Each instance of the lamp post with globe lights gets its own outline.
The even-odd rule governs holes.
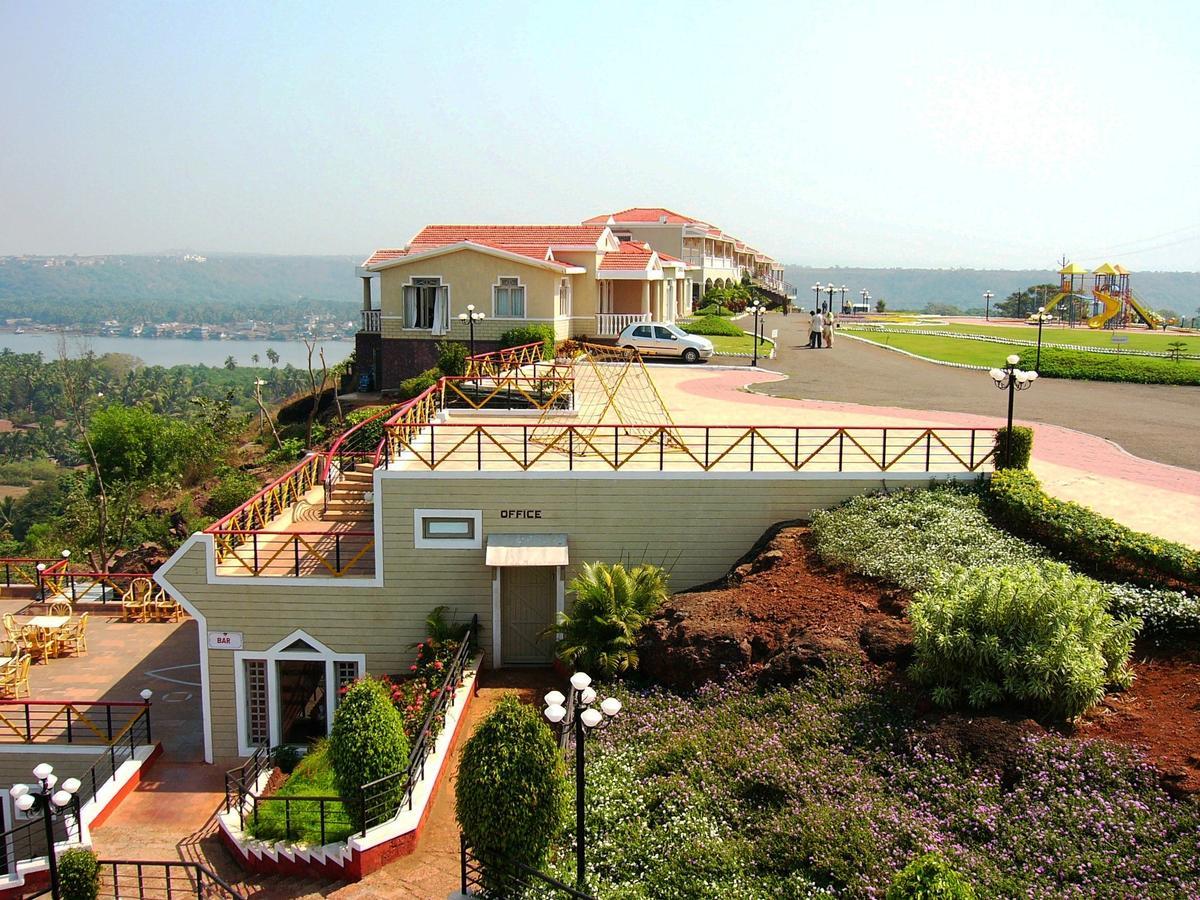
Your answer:
[[[990,302],[994,295],[990,290],[986,290],[983,294],[983,298],[985,299],[985,321],[990,321]]]
[[[56,900],[61,897],[58,874],[53,824],[54,817],[74,815],[77,834],[79,830],[79,810],[77,794],[82,784],[77,778],[68,778],[60,785],[51,765],[43,762],[34,768],[33,773],[38,782],[34,787],[24,784],[16,784],[9,790],[16,809],[28,814],[41,814],[44,822],[52,897]]]
[[[607,725],[621,711],[621,702],[610,696],[599,703],[599,710],[593,706],[597,699],[596,691],[591,685],[590,675],[577,671],[570,679],[572,702],[559,691],[552,691],[543,697],[546,704],[544,715],[561,736],[573,733],[575,748],[576,776],[576,880],[579,890],[584,889],[586,872],[585,857],[585,760],[584,751],[586,735]]]
[[[475,304],[468,304],[464,313],[460,313],[458,317],[460,321],[467,323],[469,328],[469,337],[470,355],[473,360],[475,354],[475,323],[484,319],[486,314],[480,312],[476,312]]]
[[[1045,306],[1038,308],[1038,332],[1037,347],[1034,373],[1040,373],[1040,354],[1042,343],[1042,335],[1044,322],[1047,318],[1045,314]]]
[[[757,367],[758,363],[758,353],[760,336],[761,318],[766,313],[766,308],[759,300],[755,299],[748,305],[747,310],[753,317],[754,324],[753,349],[753,353],[752,366]]]
[[[863,305],[866,309],[867,312],[869,312],[869,302],[871,296],[869,290],[864,288],[860,292],[862,299]]]
[[[820,297],[824,288],[819,281],[810,288],[814,291],[815,296],[814,307],[814,311],[820,307]]]
[[[1014,354],[1007,356],[1005,368],[992,368],[989,373],[997,388],[1008,391],[1007,438],[1005,445],[1005,457],[1004,464],[1006,468],[1011,465],[1012,449],[1012,435],[1015,391],[1028,389],[1038,377],[1037,371],[1028,372],[1017,369],[1021,357]]]

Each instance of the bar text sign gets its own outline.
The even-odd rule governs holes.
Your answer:
[[[208,634],[208,646],[210,649],[239,650],[243,649],[243,632],[210,631]]]

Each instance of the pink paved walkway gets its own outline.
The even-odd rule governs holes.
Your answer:
[[[1200,547],[1200,473],[1135,457],[1103,438],[1059,426],[1017,420],[1035,429],[1033,469],[1051,495],[1082,503],[1137,530]],[[996,427],[1005,424],[1003,419],[993,416],[934,411],[923,413],[892,407],[877,407],[848,403],[779,398],[752,392],[751,386],[784,378],[774,373],[733,370],[709,370],[698,374],[695,370],[655,368],[654,378],[675,420],[681,424],[715,421],[837,425],[946,425]]]

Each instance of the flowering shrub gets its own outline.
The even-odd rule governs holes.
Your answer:
[[[765,898],[815,896],[882,897],[898,873],[918,855],[937,852],[982,897],[1191,896],[1200,891],[1200,808],[1163,792],[1155,772],[1112,744],[1028,737],[1002,771],[939,750],[919,727],[910,703],[889,693],[882,680],[861,669],[848,667],[819,675],[798,686],[762,694],[742,682],[708,686],[689,700],[662,692],[636,693],[615,689],[626,709],[589,742],[587,807],[589,890],[601,898],[720,897]],[[573,826],[566,825],[555,842],[550,871],[569,883],[573,875]]]
[[[1109,608],[1114,615],[1140,618],[1143,622],[1143,632],[1158,636],[1183,636],[1200,634],[1200,598],[1181,591],[1147,589],[1127,584],[1107,585],[1110,598]]]

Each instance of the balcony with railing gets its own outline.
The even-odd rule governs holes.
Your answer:
[[[632,324],[651,321],[651,315],[646,313],[621,314],[603,313],[596,315],[596,326],[595,335],[599,337],[616,337],[627,327]]]
[[[361,311],[362,318],[360,331],[364,333],[376,334],[381,332],[381,309],[365,309]]]

